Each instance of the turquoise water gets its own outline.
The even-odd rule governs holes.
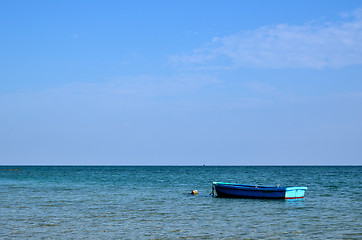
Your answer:
[[[313,239],[362,239],[362,206],[361,201],[362,167],[231,167],[188,167],[140,167],[58,167],[0,166],[0,239],[7,239],[144,239],[179,239],[183,238],[198,239]],[[263,185],[304,186],[308,188],[304,199],[290,200],[235,199],[214,198],[210,196],[212,181],[232,182]],[[196,188],[200,194],[194,196],[187,193]]]

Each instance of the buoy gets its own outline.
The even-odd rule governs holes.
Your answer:
[[[198,193],[198,191],[196,190],[194,190],[190,193],[193,195],[197,195]]]

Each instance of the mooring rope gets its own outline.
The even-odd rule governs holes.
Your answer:
[[[214,196],[214,190],[215,188],[213,183],[212,186],[212,190],[210,194],[208,194]]]

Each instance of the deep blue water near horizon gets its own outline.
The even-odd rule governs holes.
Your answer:
[[[76,166],[72,167],[56,166],[0,166],[0,239],[179,239],[183,238],[200,239],[330,239],[362,239],[362,206],[361,202],[362,166],[226,166]],[[216,198],[210,196],[212,181],[217,181],[264,185],[299,186],[308,186],[305,199],[283,200]],[[195,196],[189,194],[195,188],[200,193]]]

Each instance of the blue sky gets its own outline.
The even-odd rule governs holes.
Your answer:
[[[339,165],[362,165],[362,1],[105,1],[4,1],[0,1],[0,164],[73,165]]]

